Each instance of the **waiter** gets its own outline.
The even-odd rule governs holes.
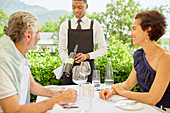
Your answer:
[[[60,27],[59,38],[59,54],[61,59],[63,63],[65,63],[68,57],[68,56],[73,50],[76,44],[78,44],[78,49],[74,65],[81,65],[79,64],[83,61],[89,61],[91,68],[91,73],[88,77],[88,82],[92,82],[92,75],[94,68],[95,70],[94,60],[106,54],[107,52],[106,44],[102,28],[98,22],[91,20],[90,19],[86,17],[85,12],[88,7],[87,0],[72,0],[72,9],[75,16],[74,18],[68,21],[63,22]],[[75,84],[72,80],[72,75],[68,76],[63,75],[63,84],[66,85],[70,85]],[[99,48],[99,49],[94,52],[93,50],[94,48],[95,40],[97,41]]]

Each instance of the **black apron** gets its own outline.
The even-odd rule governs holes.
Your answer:
[[[71,22],[69,19],[68,24],[68,28],[69,26],[68,33],[68,55],[73,51],[76,44],[78,44],[78,49],[77,53],[82,53],[87,54],[85,53],[93,52],[94,45],[93,40],[93,20],[91,20],[91,22],[90,29],[83,29],[79,30],[75,29],[71,29]],[[87,82],[91,82],[92,84],[92,75],[94,68],[95,70],[94,59],[87,59],[86,62],[87,60],[90,64],[91,68],[91,73],[92,74],[88,75],[88,79]],[[69,77],[65,76],[63,76],[63,85],[75,85],[75,84],[72,80],[72,73]],[[80,62],[79,64],[75,63],[74,66],[76,65],[80,65]]]

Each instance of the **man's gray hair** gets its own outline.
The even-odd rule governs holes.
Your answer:
[[[36,34],[34,33],[38,31],[38,19],[33,15],[27,12],[15,12],[17,13],[13,13],[9,18],[8,23],[8,27],[5,26],[4,29],[4,33],[9,36],[12,40],[13,42],[17,43],[21,43],[24,37],[25,37],[25,32],[28,31],[26,30],[31,31],[32,35]]]

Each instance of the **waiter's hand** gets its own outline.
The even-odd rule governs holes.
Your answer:
[[[76,56],[75,62],[78,63],[79,63],[85,60],[90,58],[89,54],[78,53]]]

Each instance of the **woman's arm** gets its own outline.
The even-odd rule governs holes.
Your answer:
[[[119,84],[125,89],[128,90],[132,89],[136,84],[137,82],[136,76],[136,72],[134,68],[133,68],[128,78],[125,82]],[[111,89],[111,91],[103,89],[103,91],[102,89],[99,95],[102,99],[107,99],[111,96],[118,93],[116,92],[115,88],[115,84],[114,84]]]
[[[131,72],[129,76],[125,82],[121,83],[120,83],[122,87],[126,90],[131,90],[136,84],[137,83],[136,72],[134,68],[135,67],[133,67]]]
[[[128,98],[144,103],[148,104],[153,105],[157,104],[159,102],[163,96],[169,84],[170,80],[170,73],[169,69],[170,65],[170,55],[166,54],[164,55],[162,55],[159,62],[158,61],[157,71],[154,81],[149,92],[134,92],[126,90],[127,85],[118,84],[114,86],[114,90],[115,89],[117,93]]]

